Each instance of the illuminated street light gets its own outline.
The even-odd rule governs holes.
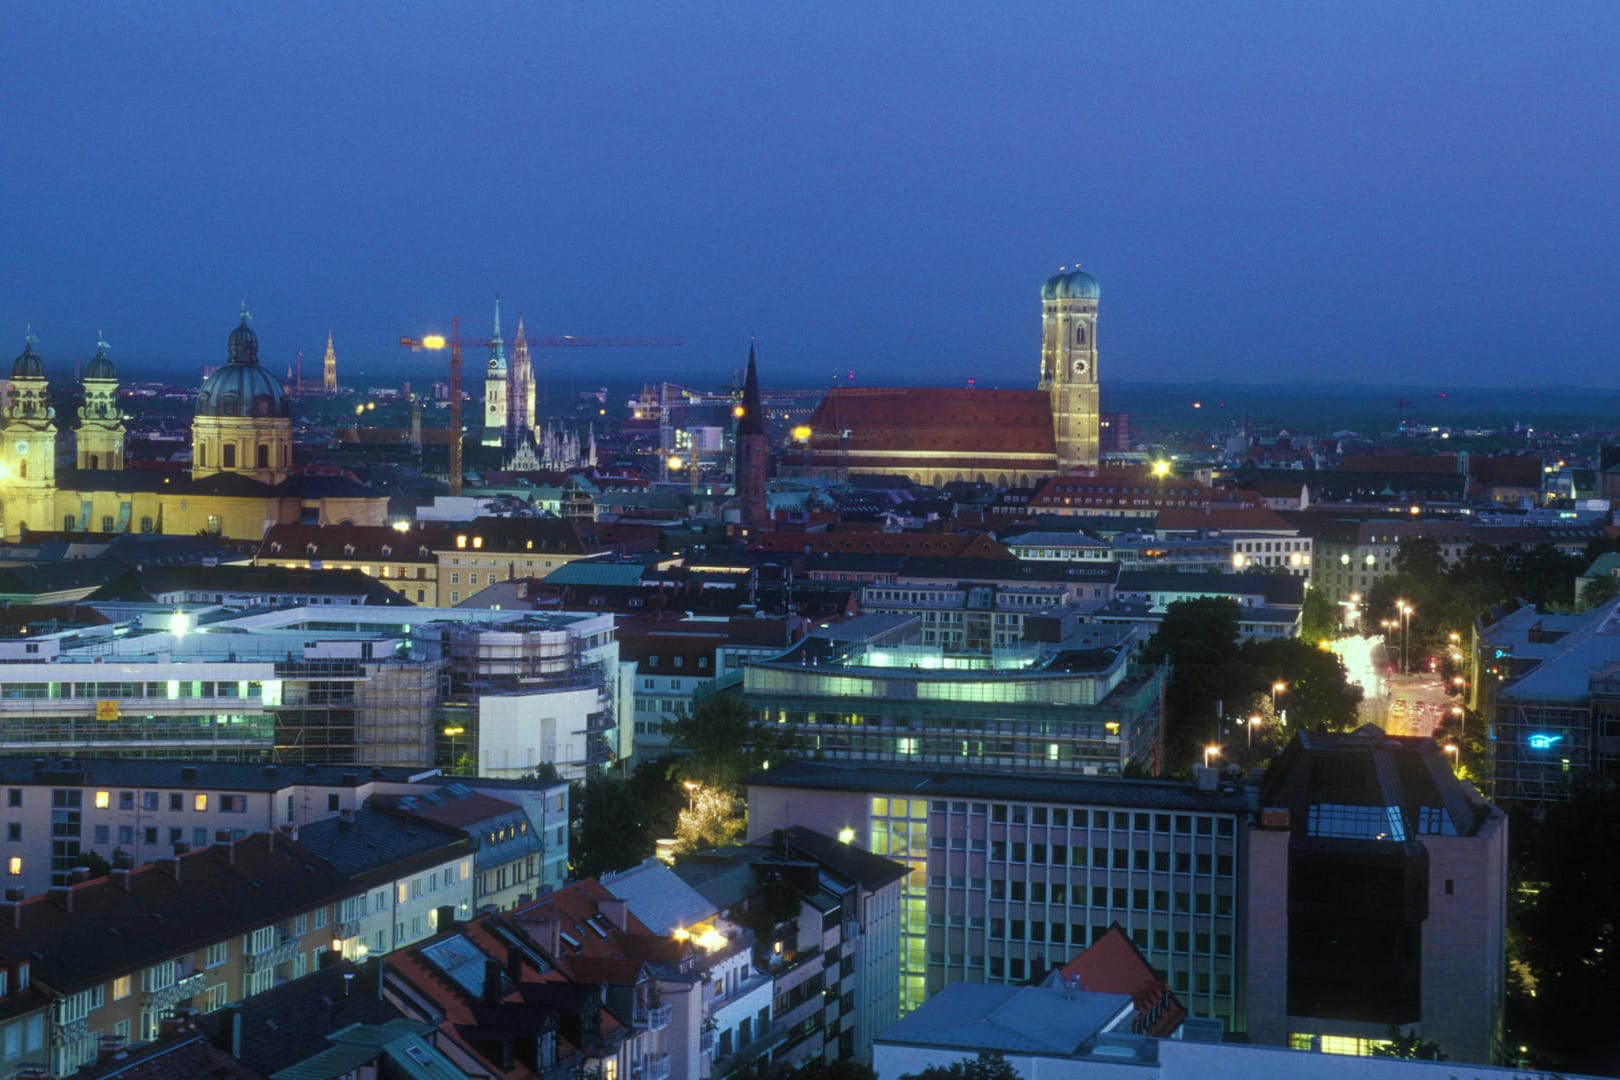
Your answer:
[[[1253,715],[1248,718],[1246,723],[1247,735],[1247,748],[1252,751],[1253,741],[1253,730],[1262,723],[1262,717],[1258,715]]]
[[[1460,771],[1460,751],[1458,745],[1448,743],[1443,748],[1445,752],[1451,754],[1454,760],[1454,776]]]
[[[1210,761],[1212,757],[1219,757],[1222,748],[1218,745],[1209,745],[1203,748],[1204,766],[1206,769],[1210,767]]]

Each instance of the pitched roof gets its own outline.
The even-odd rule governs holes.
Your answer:
[[[97,879],[20,902],[15,925],[0,919],[0,956],[32,957],[35,975],[49,986],[70,992],[252,930],[359,891],[348,878],[291,841],[259,834],[128,871],[123,884],[114,876]]]
[[[1187,1010],[1170,988],[1154,971],[1117,922],[1053,974],[1058,978],[1074,985],[1081,991],[1129,995],[1137,1007],[1139,1032],[1157,1037],[1169,1037],[1187,1016]]]
[[[198,1022],[210,1038],[260,1074],[270,1074],[329,1049],[328,1034],[357,1023],[382,1024],[401,1017],[400,1010],[377,994],[376,971],[368,971],[345,961],[314,970],[302,978],[244,999],[230,1009],[205,1014]],[[234,1017],[240,1016],[239,1028]]]
[[[923,450],[964,455],[992,455],[997,452],[1055,455],[1055,441],[1049,394],[1038,390],[980,390],[925,388],[836,388],[829,391],[809,418],[812,452]]]

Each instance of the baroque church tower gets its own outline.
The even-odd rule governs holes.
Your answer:
[[[33,351],[34,338],[30,331],[26,338],[24,351],[16,359],[12,368],[10,401],[5,411],[5,428],[0,444],[0,479],[4,485],[4,534],[8,539],[20,536],[25,529],[46,530],[56,529],[55,512],[56,428],[53,409],[49,406],[48,388],[41,358]]]
[[[499,295],[495,301],[494,329],[490,342],[490,354],[486,371],[484,427],[481,440],[483,446],[502,447],[505,438],[508,416],[507,385],[508,381],[508,367],[501,333]]]
[[[116,370],[107,353],[109,346],[105,339],[98,339],[96,353],[84,370],[83,379],[84,404],[79,410],[80,423],[76,435],[76,465],[79,470],[106,470],[121,471],[124,467],[124,450],[125,430],[118,402],[118,384]]]
[[[1043,338],[1039,389],[1049,393],[1058,473],[1098,466],[1100,411],[1096,336],[1099,288],[1096,278],[1076,267],[1049,278],[1042,287]]]

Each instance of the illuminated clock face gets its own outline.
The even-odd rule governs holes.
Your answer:
[[[15,451],[18,456],[26,456],[29,451],[29,443],[26,441],[18,441],[15,445]]]
[[[1073,363],[1073,372],[1078,375],[1083,375],[1087,373],[1089,369],[1089,361],[1083,359],[1076,359]]]

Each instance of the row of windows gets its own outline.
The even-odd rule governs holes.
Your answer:
[[[1166,850],[1135,849],[993,840],[989,843],[990,861],[1093,868],[1165,872],[1186,873],[1231,875],[1233,864],[1231,854],[1212,855],[1208,853],[1173,852]],[[930,838],[930,848],[945,848],[944,838],[936,836]],[[961,849],[960,838],[953,837],[951,847]],[[983,841],[975,840],[975,850],[983,850]]]
[[[1037,943],[1070,944],[1078,948],[1086,945],[1088,928],[1093,932],[1093,940],[1107,930],[1106,924],[1089,927],[1081,923],[1030,921],[1014,919],[974,917],[967,929],[988,929],[988,939],[1013,944],[1028,942]],[[1231,934],[1157,928],[1149,930],[1145,928],[1140,931],[1141,947],[1163,952],[1193,953],[1205,955],[1231,956],[1233,938]],[[931,926],[952,925],[948,922],[942,924],[936,916],[930,922]]]
[[[167,792],[167,810],[177,812],[184,811],[188,803],[194,812],[207,812],[211,798],[217,799],[217,809],[224,813],[247,813],[247,795],[238,793],[220,793],[213,796],[205,792],[192,792],[189,796],[182,792]],[[163,793],[158,791],[118,791],[116,800],[119,810],[136,810],[138,794],[140,810],[157,812],[163,804]],[[54,808],[66,809],[79,808],[83,803],[83,791],[75,789],[53,789],[51,803]],[[108,790],[96,790],[92,802],[97,809],[111,809],[113,802],[113,793]],[[24,788],[7,788],[7,806],[14,808],[23,807]]]
[[[1233,910],[1233,898],[1229,895],[1212,895],[1208,892],[1118,887],[1091,885],[1088,906],[1086,887],[1080,884],[1030,882],[993,880],[988,883],[989,899],[995,901],[1064,904],[1117,910],[1155,911],[1167,913],[1230,916]],[[964,877],[934,875],[929,878],[931,887],[963,889],[977,887],[979,883]]]

